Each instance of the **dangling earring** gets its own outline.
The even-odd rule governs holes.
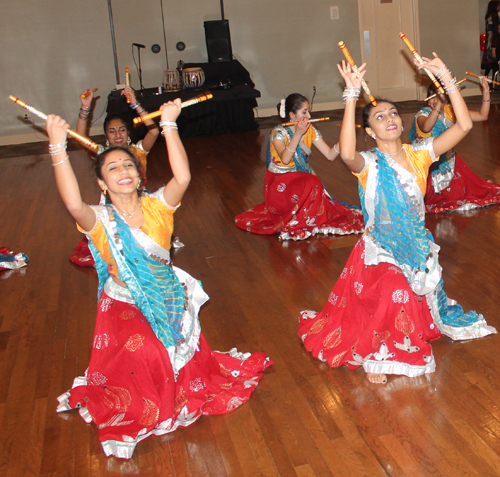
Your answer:
[[[108,139],[106,139],[106,144],[105,142],[106,148],[109,148],[110,144]]]
[[[131,142],[131,140],[129,136],[127,140],[127,145],[130,146]]]
[[[402,125],[402,133],[404,130],[404,125]]]
[[[376,136],[374,135],[372,136],[371,136],[373,140],[376,140]]]
[[[103,189],[103,194],[106,198],[107,194],[107,189]]]

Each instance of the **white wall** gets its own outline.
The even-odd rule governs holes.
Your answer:
[[[3,2],[0,23],[2,46],[0,57],[0,83],[2,87],[0,98],[0,145],[44,139],[19,119],[26,112],[7,99],[10,93],[46,113],[57,113],[75,125],[79,107],[78,94],[87,87],[98,87],[101,98],[96,104],[96,117],[105,110],[107,96],[116,84],[109,23],[107,0],[18,0],[14,2]],[[260,116],[276,114],[275,106],[282,97],[293,92],[299,92],[311,97],[313,84],[317,87],[316,110],[339,107],[342,90],[341,79],[335,66],[343,57],[337,45],[340,40],[345,41],[354,58],[360,58],[357,0],[224,0],[225,17],[229,20],[233,54],[246,67],[262,96],[258,101]],[[479,10],[478,3],[468,0],[418,0],[420,15],[420,35],[423,53],[436,48],[458,75],[466,69],[476,71],[479,28],[478,18]],[[132,42],[143,44],[147,47],[141,53],[144,87],[155,87],[161,85],[166,67],[160,0],[112,0],[120,76],[123,83],[125,66],[130,65],[133,87],[138,88],[139,82],[132,56]],[[203,21],[220,19],[220,0],[163,0],[170,68],[175,68],[179,59],[189,62],[207,61]],[[340,20],[330,21],[330,5],[339,6]],[[151,53],[152,43],[157,43],[163,48],[159,54]],[[180,40],[188,47],[179,53],[174,46]],[[102,125],[102,116],[95,124]]]

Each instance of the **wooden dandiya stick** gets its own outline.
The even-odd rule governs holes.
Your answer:
[[[9,94],[9,97],[13,102],[26,109],[35,115],[39,117],[44,120],[47,120],[47,115],[41,112],[19,99]],[[67,130],[68,135],[72,136],[80,142],[85,146],[90,148],[96,150],[98,149],[98,145],[89,139],[80,135],[76,132],[70,129]]]
[[[338,44],[342,51],[345,57],[352,69],[356,74],[360,73],[351,55],[344,42],[340,41]],[[362,79],[361,83],[363,90],[364,90],[373,106],[377,105],[376,101],[364,79]]]
[[[125,69],[125,83],[126,87],[130,87],[130,77],[129,66],[126,66]],[[130,94],[126,94],[126,99],[128,104],[130,104],[131,101]]]
[[[87,94],[83,93],[81,95],[82,100],[83,98],[84,100],[87,96]],[[93,94],[94,93],[99,90],[97,89],[99,88],[93,88],[93,89],[91,90]]]
[[[193,105],[213,98],[213,93],[205,93],[203,94],[181,103],[181,108],[189,107]],[[144,122],[151,119],[161,116],[162,112],[163,111],[159,110],[142,116],[139,116],[133,119],[133,123],[136,125]]]
[[[487,77],[485,77],[486,81],[492,84],[496,85],[500,85],[500,83],[492,80]],[[471,77],[479,78],[480,76],[476,74],[466,71],[466,75],[473,76]]]
[[[359,124],[355,124],[356,129],[357,128],[361,128],[362,126]],[[335,125],[338,127],[341,127],[342,125],[343,124],[339,123]]]
[[[408,39],[404,33],[400,32],[400,37],[406,45],[418,63],[423,64],[423,61],[421,57]],[[424,67],[423,69],[429,77],[435,86],[438,92],[442,94],[446,94],[443,88],[431,71]]]
[[[424,99],[424,101],[427,101],[437,96],[439,94],[437,93],[435,94],[434,94]],[[463,78],[463,79],[456,82],[455,84],[458,85],[466,81],[466,78]]]
[[[327,117],[321,117],[323,118],[318,118],[309,120],[308,122],[311,123],[325,121],[327,121],[331,118]],[[291,126],[296,125],[300,122],[298,121],[292,121],[294,122],[288,122],[280,124],[283,126]]]

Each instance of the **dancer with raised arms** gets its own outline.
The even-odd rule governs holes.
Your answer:
[[[432,71],[443,85],[455,110],[456,123],[440,136],[415,145],[401,144],[402,122],[396,106],[389,101],[376,99],[377,106],[368,103],[363,112],[363,127],[377,144],[373,150],[356,152],[355,108],[365,70],[365,64],[356,75],[344,61],[338,67],[346,85],[343,97],[346,103],[340,137],[340,155],[345,164],[358,177],[360,198],[365,222],[365,232],[354,248],[322,311],[318,313],[310,310],[301,312],[299,334],[307,350],[331,367],[346,365],[352,368],[363,367],[371,383],[386,383],[388,374],[405,375],[411,377],[433,372],[436,365],[429,340],[437,339],[443,334],[457,340],[477,338],[497,331],[487,325],[483,317],[475,312],[464,313],[461,307],[446,297],[442,287],[442,271],[438,258],[439,247],[425,228],[424,194],[430,165],[442,154],[464,138],[473,125],[468,110],[451,74],[440,58],[435,53],[432,59],[424,58],[417,66]]]
[[[66,132],[68,125],[58,116],[48,116],[47,128],[57,187],[64,204],[77,223],[79,229],[87,235],[99,276],[98,309],[90,363],[84,376],[76,378],[71,389],[60,397],[58,411],[77,409],[87,422],[95,422],[99,431],[99,438],[106,454],[130,459],[137,443],[151,435],[162,435],[192,424],[202,415],[228,413],[247,401],[260,380],[263,370],[271,364],[264,353],[239,353],[235,348],[228,353],[212,352],[203,337],[198,316],[199,309],[208,299],[199,282],[185,272],[172,266],[169,253],[174,214],[188,186],[191,177],[187,156],[178,134],[176,120],[180,110],[180,99],[162,106],[162,127],[173,176],[164,187],[151,194],[142,192],[139,162],[128,148],[112,147],[97,156],[95,166],[98,183],[106,198],[106,204],[91,207],[82,201],[77,181],[66,151]]]
[[[452,147],[451,149],[440,155],[439,160],[431,165],[425,196],[426,213],[438,213],[453,210],[465,212],[485,206],[500,203],[500,185],[489,181],[484,180],[474,173]],[[428,96],[436,95],[428,100],[428,107],[422,108],[417,114],[413,122],[409,135],[410,140],[417,143],[431,137],[438,137],[455,124],[455,114],[447,95],[438,94],[432,84],[428,90]],[[470,116],[473,122],[482,122],[488,119],[490,107],[490,87],[485,76],[479,76],[482,93],[482,103],[479,111],[469,110]]]

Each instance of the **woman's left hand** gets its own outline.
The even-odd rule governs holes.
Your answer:
[[[57,144],[64,143],[67,139],[67,131],[69,127],[65,120],[58,116],[51,114],[47,115],[46,128],[49,138],[49,144]]]
[[[135,94],[135,90],[129,86],[127,86],[121,91],[121,95],[126,95],[130,96],[130,102],[131,104],[135,104],[137,101]]]
[[[418,68],[419,70],[423,68],[427,69],[434,74],[438,73],[445,65],[444,63],[438,56],[435,52],[433,52],[434,58],[430,59],[426,57],[422,57],[423,63],[419,63],[415,57],[414,59],[414,63]]]
[[[339,71],[345,82],[347,88],[355,87],[360,89],[363,77],[366,72],[365,68],[367,63],[363,63],[358,69],[358,73],[353,71],[350,65],[343,59],[341,63],[337,65]]]
[[[490,92],[490,86],[487,80],[486,76],[481,75],[480,77],[479,75],[480,85],[483,92]]]
[[[169,101],[168,103],[164,103],[159,109],[162,111],[161,118],[162,121],[175,121],[179,115],[181,111],[181,101],[179,97],[173,101]]]

